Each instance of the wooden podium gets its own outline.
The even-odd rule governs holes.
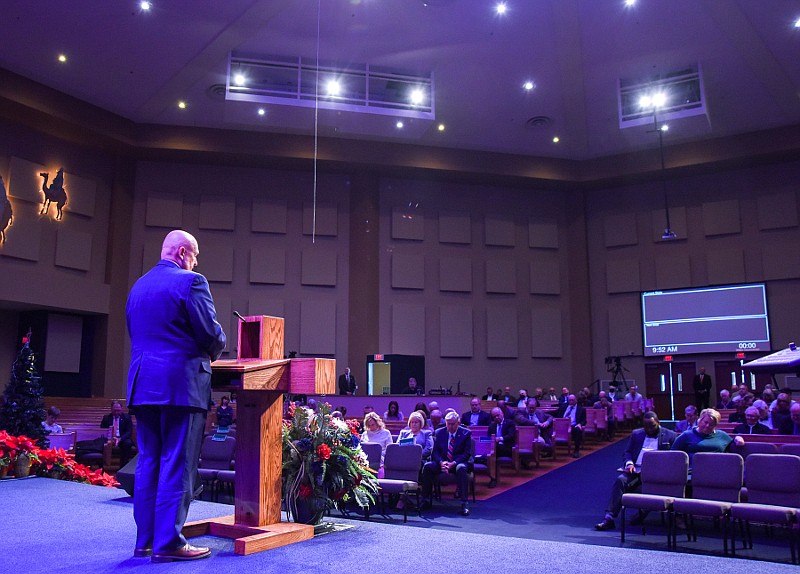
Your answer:
[[[245,555],[313,538],[314,526],[281,521],[281,490],[283,393],[306,394],[335,394],[335,360],[314,358],[284,359],[284,318],[264,316],[247,316],[239,325],[237,359],[212,362],[212,388],[234,390],[237,394],[237,416],[235,494],[235,514],[230,516],[187,523],[182,530],[185,536],[190,537],[210,534],[235,539],[234,550],[236,554]]]

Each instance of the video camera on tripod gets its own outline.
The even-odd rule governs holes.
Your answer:
[[[612,383],[617,383],[617,378],[620,377],[623,384],[628,388],[627,382],[625,378],[624,372],[629,372],[629,370],[622,365],[620,356],[607,356],[605,359],[605,364],[608,372],[613,374]]]

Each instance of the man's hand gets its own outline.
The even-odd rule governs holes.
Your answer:
[[[629,463],[625,466],[624,470],[626,473],[631,474],[635,471],[635,466],[633,463]]]
[[[734,438],[734,442],[735,446],[739,447],[743,447],[745,444],[745,442],[742,436],[737,436]]]

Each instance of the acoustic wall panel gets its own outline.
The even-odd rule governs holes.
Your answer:
[[[391,284],[393,288],[412,289],[424,289],[424,256],[412,254],[404,254],[393,252],[391,260],[392,267],[391,272]]]
[[[201,229],[222,230],[231,231],[235,228],[235,213],[236,203],[235,198],[231,197],[215,196],[202,196],[200,202],[198,227]]]
[[[395,303],[391,306],[392,312],[392,318],[391,331],[392,335],[391,344],[391,352],[395,354],[426,355],[425,342],[425,307],[421,305]]]
[[[706,236],[712,236],[741,233],[741,221],[739,204],[739,200],[726,200],[723,201],[704,203],[702,208],[704,232]]]
[[[609,345],[608,354],[612,356],[642,355],[642,341],[641,324],[640,297],[638,293],[610,298],[608,304],[608,311]]]
[[[516,308],[510,307],[487,308],[487,321],[486,325],[487,333],[487,358],[518,358],[518,321]]]
[[[275,317],[285,318],[285,306],[282,300],[275,299],[275,296],[264,294],[265,295],[252,294],[247,304],[247,308],[241,311],[243,315],[252,316],[261,316],[265,315]]]
[[[220,324],[226,336],[226,344],[224,352],[236,355],[238,335],[238,328],[239,320],[232,313],[232,306],[230,297],[217,295],[212,285],[211,292],[217,316],[217,320]]]
[[[559,358],[563,356],[562,329],[562,316],[561,311],[558,307],[538,306],[531,309],[531,358]]]
[[[320,247],[315,246],[304,249],[302,253],[302,259],[301,284],[306,285],[329,286],[336,286],[337,282],[337,256],[335,252],[330,252]]]
[[[641,290],[639,259],[616,259],[606,261],[606,280],[608,293],[637,292]]]
[[[513,220],[497,216],[487,216],[485,220],[485,245],[511,247],[515,246],[515,228]]]
[[[554,295],[561,293],[560,272],[560,262],[556,260],[554,261],[536,261],[530,263],[530,294],[536,294]]]
[[[96,193],[97,185],[95,181],[65,172],[64,186],[68,196],[68,200],[64,210],[91,218],[95,216]],[[56,209],[54,204],[51,209]]]
[[[442,212],[439,216],[439,243],[471,244],[471,222],[469,213],[465,212],[456,212],[452,213]]]
[[[676,234],[676,239],[686,239],[688,236],[688,231],[686,209],[682,206],[669,208],[670,225],[669,228]],[[664,239],[663,237],[666,226],[666,214],[663,208],[656,210],[652,210],[652,238],[653,242],[665,242],[674,241],[674,239]]]
[[[301,306],[300,353],[304,355],[334,355],[336,351],[336,306],[334,302],[316,301],[302,301]]]
[[[255,198],[252,204],[252,217],[251,228],[252,232],[269,233],[286,234],[287,230],[287,204],[285,200],[268,200]]]
[[[7,195],[14,198],[27,202],[41,204],[44,198],[42,191],[43,178],[38,173],[52,171],[54,176],[55,171],[44,166],[18,157],[12,157],[10,163],[8,179],[6,182]]]
[[[280,248],[253,247],[250,251],[250,266],[249,281],[253,284],[270,284],[281,285],[285,284],[286,266],[286,254],[284,249]]]
[[[440,291],[455,292],[472,292],[472,260],[468,258],[446,257],[439,260],[440,270]]]
[[[473,357],[473,312],[471,307],[444,306],[440,307],[440,357]]]
[[[659,289],[666,289],[692,286],[691,279],[691,269],[688,257],[675,255],[677,256],[662,256],[656,258],[656,287]]]
[[[604,246],[609,247],[626,246],[638,244],[638,237],[636,217],[635,214],[606,214],[603,219],[604,231]]]
[[[303,212],[303,235],[330,236],[338,236],[338,219],[337,206],[334,204],[326,204],[317,202],[316,209],[316,214],[313,203],[305,202]]]
[[[534,248],[558,249],[559,245],[558,231],[558,227],[556,223],[539,222],[530,220],[528,225],[529,235],[529,247]]]
[[[708,276],[707,279],[709,284],[716,284],[737,283],[746,281],[744,254],[742,249],[729,249],[725,250],[708,250],[706,253],[706,267]]]
[[[83,321],[83,317],[79,316],[49,313],[47,319],[46,349],[44,367],[44,372],[80,373]]]
[[[759,196],[757,200],[758,218],[759,229],[763,230],[798,227],[798,217],[797,194],[793,191],[783,193]]]
[[[91,267],[92,245],[93,238],[91,234],[82,232],[68,230],[60,227],[57,232],[55,262],[57,266],[85,271],[88,271]]]
[[[762,247],[762,259],[764,280],[769,280],[792,279],[800,277],[800,252],[796,248],[787,246],[782,249],[777,249],[766,246]]]
[[[392,212],[392,224],[391,231],[393,239],[401,239],[419,241],[424,240],[424,216],[420,213],[418,209],[406,208],[399,208],[395,207]]]
[[[14,224],[5,230],[7,242],[0,244],[0,255],[34,262],[39,261],[42,225],[38,220],[19,218],[15,215]]]
[[[165,227],[174,229],[181,228],[183,224],[183,198],[181,195],[158,192],[150,192],[147,198],[145,224],[152,227]]]
[[[233,281],[233,256],[234,252],[233,247],[216,242],[206,242],[201,248],[197,270],[205,276],[209,282],[227,282],[229,283]]]
[[[492,259],[487,261],[485,266],[486,274],[486,293],[503,293],[512,294],[517,292],[516,267],[514,261]]]

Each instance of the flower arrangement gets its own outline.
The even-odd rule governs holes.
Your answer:
[[[3,474],[17,467],[17,462],[23,459],[28,459],[30,466],[30,473],[38,475],[101,486],[114,487],[119,484],[113,477],[100,470],[92,470],[87,466],[76,462],[73,455],[66,452],[62,449],[44,449],[37,447],[32,439],[24,435],[14,436],[5,431],[0,431],[0,470]]]
[[[321,515],[325,510],[353,501],[361,507],[368,507],[373,501],[378,489],[378,484],[373,470],[369,469],[366,455],[362,450],[355,420],[345,421],[331,417],[329,404],[321,404],[318,413],[291,402],[288,410],[290,419],[284,421],[282,432],[282,494],[286,502],[286,507],[291,510],[297,521],[299,505],[307,506],[312,514]]]

